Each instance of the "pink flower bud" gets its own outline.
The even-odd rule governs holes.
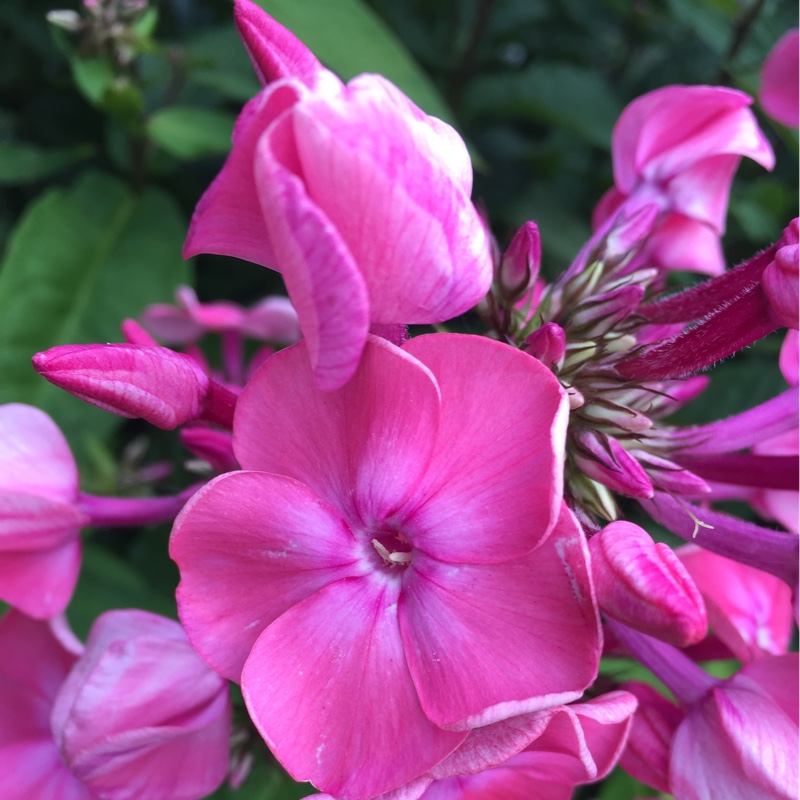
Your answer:
[[[800,327],[800,283],[799,279],[800,269],[800,246],[798,242],[798,221],[796,217],[784,231],[782,239],[778,243],[778,247],[774,259],[765,269],[762,279],[762,285],[771,306],[772,312],[780,325],[796,330]]]
[[[547,322],[528,336],[523,344],[522,349],[533,357],[539,360],[549,368],[555,370],[559,369],[564,363],[566,344],[566,336],[564,330],[557,323]]]
[[[541,241],[538,226],[534,221],[528,221],[517,232],[503,255],[499,265],[497,279],[503,295],[509,299],[513,299],[525,293],[537,279],[541,261]]]
[[[588,298],[582,302],[579,308],[572,316],[572,325],[576,328],[587,328],[578,335],[588,338],[597,338],[610,331],[620,322],[629,316],[638,306],[644,294],[644,287],[640,285],[626,285],[606,293]]]
[[[63,760],[76,779],[94,795],[107,798],[204,798],[221,784],[227,772],[231,710],[227,683],[198,657],[179,623],[141,610],[106,611],[92,626],[85,650],[62,685],[52,709],[51,726]]]
[[[213,394],[226,391],[215,385],[191,357],[160,347],[121,344],[58,346],[33,356],[34,367],[46,379],[77,397],[112,413],[131,418],[141,418],[162,429],[172,429],[190,420],[200,418]]]
[[[660,209],[657,203],[649,203],[623,217],[609,232],[606,239],[603,255],[604,260],[612,262],[626,257],[635,251],[653,231]]]
[[[669,792],[669,765],[670,743],[675,732],[683,717],[679,708],[648,684],[633,681],[623,684],[622,688],[635,696],[639,704],[634,716],[627,747],[623,753],[619,763],[622,768],[636,779],[663,792]]]
[[[631,627],[680,647],[686,646],[702,639],[707,631],[706,609],[701,596],[685,568],[667,545],[654,542],[647,532],[633,523],[618,521],[610,524],[589,540],[592,568],[600,608],[606,614]]]
[[[689,496],[706,494],[711,491],[708,483],[701,477],[671,461],[654,455],[643,450],[631,450],[630,452],[646,470],[654,486],[659,489]]]
[[[631,497],[650,498],[653,494],[653,486],[645,471],[639,464],[622,446],[616,439],[595,431],[587,430],[580,434],[575,452],[575,462],[579,469],[589,477],[613,490]]]

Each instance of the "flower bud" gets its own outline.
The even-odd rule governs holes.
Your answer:
[[[566,351],[566,336],[564,330],[557,323],[547,322],[528,336],[522,346],[522,350],[543,363],[546,367],[556,371],[563,365]]]
[[[597,401],[589,402],[583,409],[582,414],[586,419],[599,426],[612,426],[622,431],[633,433],[640,433],[652,427],[652,421],[645,415],[629,407],[606,401]]]
[[[61,345],[33,356],[34,367],[46,379],[77,397],[105,410],[129,418],[141,418],[162,429],[172,429],[190,420],[199,418],[210,390],[210,379],[190,357],[162,347],[121,344]]]
[[[602,259],[609,262],[625,261],[643,242],[653,231],[660,209],[657,203],[649,203],[624,217],[608,232]]]
[[[630,454],[644,467],[656,488],[682,495],[701,495],[710,492],[710,487],[704,479],[690,471],[673,462],[642,450],[631,450]]]
[[[598,432],[589,430],[580,434],[575,452],[575,463],[587,476],[622,494],[633,497],[651,498],[653,494],[653,486],[644,470],[634,458],[614,438]]]
[[[497,281],[503,296],[508,300],[512,300],[522,295],[537,279],[541,261],[541,241],[538,226],[534,221],[528,221],[518,230],[506,251],[503,255],[498,268]]]
[[[800,263],[800,245],[798,245],[798,219],[795,219],[785,230],[773,260],[765,269],[762,279],[762,284],[774,316],[780,325],[796,330],[800,327],[800,315],[798,306]]]
[[[635,524],[623,521],[611,523],[589,540],[592,568],[599,605],[604,613],[631,627],[679,647],[684,647],[703,639],[707,630],[706,609],[700,593],[680,560],[666,544],[654,542],[647,532]]]
[[[636,284],[622,286],[609,292],[588,298],[582,302],[579,308],[572,316],[571,323],[576,328],[587,328],[580,335],[588,339],[597,338],[610,331],[620,322],[629,316],[638,306],[644,294],[644,287]]]

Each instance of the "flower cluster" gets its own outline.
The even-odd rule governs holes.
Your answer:
[[[595,208],[595,232],[566,271],[549,284],[539,274],[542,242],[535,222],[524,224],[502,255],[471,199],[472,169],[465,144],[449,125],[427,115],[384,78],[364,74],[344,84],[293,36],[249,0],[235,0],[235,22],[264,88],[241,111],[228,160],[194,212],[184,252],[233,255],[280,272],[290,299],[270,297],[246,309],[227,302],[201,303],[190,288],[122,325],[125,343],[59,346],[33,356],[34,367],[47,380],[102,409],[179,433],[202,480],[175,497],[113,498],[84,494],[68,444],[44,411],[18,404],[0,406],[0,597],[13,606],[0,621],[1,785],[6,797],[201,799],[228,778],[237,787],[256,748],[240,753],[242,729],[257,732],[286,771],[336,800],[568,799],[576,785],[601,780],[615,766],[680,800],[720,797],[792,798],[797,788],[797,653],[788,653],[798,586],[798,221],[791,221],[773,246],[726,271],[720,243],[733,175],[743,155],[771,170],[775,159],[744,94],[727,88],[670,86],[644,95],[625,109],[613,134],[615,184]],[[84,649],[62,620],[80,571],[80,529],[173,521],[168,553],[178,566],[177,621],[134,610],[108,612],[96,620]],[[697,373],[781,327],[790,329],[780,358],[787,391],[752,410],[704,425],[678,426],[669,416],[704,390],[709,379]],[[674,702],[648,684],[599,673],[601,654],[621,664],[637,661],[671,691]],[[438,332],[409,336],[408,325],[438,325],[475,308],[485,335]],[[239,684],[246,712],[230,771],[231,709],[227,680]],[[771,528],[720,510],[714,503],[734,498],[783,528]],[[682,292],[671,290],[670,271],[680,268],[713,276]],[[691,544],[674,549],[639,526],[648,517]],[[713,677],[700,664],[722,657],[742,664],[727,680]],[[223,367],[212,368],[198,343],[207,335],[220,337]],[[786,110],[765,85],[765,108]],[[764,75],[780,74],[781,46]]]

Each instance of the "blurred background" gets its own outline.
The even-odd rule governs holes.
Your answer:
[[[151,303],[170,301],[178,284],[194,285],[201,300],[229,299],[245,305],[283,289],[279,275],[261,267],[211,255],[185,263],[179,255],[192,209],[224,162],[236,114],[260,88],[234,29],[229,0],[90,0],[88,9],[71,0],[2,0],[0,18],[0,402],[27,402],[45,409],[64,430],[80,464],[84,490],[100,493],[143,493],[136,477],[144,463],[185,458],[174,437],[91,408],[43,381],[29,365],[32,354],[58,344],[120,341],[119,324]],[[776,0],[286,0],[259,0],[259,4],[297,35],[344,80],[364,71],[388,76],[426,111],[451,122],[468,142],[476,168],[474,199],[486,211],[501,247],[520,224],[534,218],[542,230],[545,274],[552,276],[568,265],[589,234],[592,207],[612,182],[611,131],[623,107],[640,94],[672,83],[734,86],[756,96],[761,63],[779,37],[798,22],[796,2]],[[137,606],[174,616],[176,573],[166,554],[166,530],[96,533],[88,543],[80,587],[68,614],[80,635],[105,608]],[[773,174],[745,159],[734,183],[724,249],[732,266],[775,240],[797,211],[797,136],[755,110],[778,155]],[[784,386],[776,363],[781,337],[775,334],[715,370],[711,390],[681,414],[684,422],[717,418],[758,403]],[[293,798],[306,792],[262,765],[236,797]],[[618,779],[582,796],[632,798],[636,789]],[[178,471],[163,481],[160,490],[174,492],[194,479]]]

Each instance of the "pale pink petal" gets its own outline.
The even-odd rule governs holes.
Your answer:
[[[553,533],[529,555],[499,564],[456,565],[442,562],[416,552],[404,579],[400,605],[400,625],[410,670],[427,716],[441,726],[461,731],[576,699],[596,676],[600,645],[598,617],[588,572],[585,542],[571,514],[565,509]]]
[[[672,742],[670,766],[670,790],[675,796],[689,800],[752,800],[756,798],[793,800],[797,797],[798,775],[797,764],[798,728],[767,693],[757,686],[737,686],[733,679],[725,685],[712,689],[688,714],[677,730]]]
[[[668,191],[670,199],[670,207],[672,211],[708,224],[718,236],[725,232],[725,223],[732,180],[741,160],[739,155],[722,154],[708,157],[686,167],[668,182]]]
[[[777,654],[786,652],[792,632],[791,590],[783,581],[763,571],[729,559],[693,545],[678,548],[677,554],[704,597],[710,625],[719,638],[732,650],[736,657],[745,662],[767,654]]]
[[[760,659],[744,666],[735,676],[734,682],[740,685],[747,685],[751,681],[759,686],[764,692],[768,693],[782,711],[797,725],[799,713],[798,695],[800,691],[800,687],[798,683],[798,654],[795,652],[782,655]]]
[[[369,577],[336,581],[295,606],[267,628],[255,645],[242,674],[243,693],[252,717],[274,754],[296,780],[309,780],[323,791],[357,800],[395,789],[421,775],[455,748],[467,735],[438,729],[423,713],[406,664],[397,621],[398,582]]]
[[[338,388],[352,377],[366,340],[370,318],[370,300],[359,263],[335,223],[317,203],[299,160],[292,117],[286,116],[273,124],[256,147],[255,173],[259,197],[279,266],[298,316],[318,385],[329,392]],[[338,197],[341,204],[349,206],[346,198]]]
[[[348,83],[340,103],[329,97],[312,98],[298,106],[293,116],[298,156],[308,197],[322,210],[354,257],[368,289],[373,323],[432,323],[452,318],[474,306],[489,290],[492,271],[490,249],[484,225],[471,202],[465,177],[471,174],[466,147],[455,132],[441,122],[434,129],[422,112],[409,113],[409,101],[384,79],[374,75],[362,75]]]
[[[234,19],[240,36],[261,83],[266,84],[277,79],[295,77],[308,82],[313,82],[313,76],[323,68],[311,51],[288,30],[278,23],[255,3],[248,0],[234,0]]]
[[[89,518],[74,505],[37,495],[0,489],[0,552],[23,552],[54,548],[74,540],[78,535],[81,528],[89,523]]]
[[[212,253],[233,256],[278,270],[276,258],[263,216],[257,191],[254,164],[256,146],[269,123],[296,102],[304,92],[303,85],[292,81],[282,81],[261,92],[245,106],[236,124],[233,137],[234,146],[222,169],[199,202],[193,214],[183,251],[184,259],[202,253]]]
[[[246,336],[283,345],[295,344],[301,337],[297,313],[289,299],[281,296],[268,296],[246,311],[238,330]]]
[[[761,74],[761,87],[759,93],[759,100],[765,112],[774,119],[789,127],[797,128],[800,123],[800,103],[798,99],[798,74],[799,48],[798,29],[793,29],[784,34],[771,50],[764,63]]]
[[[537,360],[502,343],[475,336],[436,334],[413,338],[403,348],[431,369],[442,393],[442,423],[431,462],[412,499],[396,516],[412,537],[414,546],[441,560],[452,562],[498,562],[527,553],[551,531],[560,511],[564,438],[567,418],[567,397],[551,372]]]
[[[64,611],[72,596],[76,585],[81,563],[81,544],[77,537],[55,548],[31,552],[0,552],[0,598],[36,619],[48,619]]]
[[[644,255],[657,264],[672,269],[692,271],[714,276],[724,273],[726,264],[717,232],[705,223],[676,213],[667,215],[656,228],[644,248]]]
[[[370,337],[354,377],[336,392],[324,393],[315,387],[304,342],[276,354],[269,359],[245,388],[237,406],[233,447],[244,468],[272,472],[298,479],[341,512],[355,532],[363,529],[365,533],[396,509],[419,484],[421,474],[428,464],[439,424],[439,391],[429,370],[413,357],[380,338]]]
[[[56,744],[50,738],[19,743],[6,747],[0,746],[0,796],[7,800],[97,800],[97,796],[81,784],[63,763]]]
[[[596,205],[592,213],[592,226],[594,230],[598,229],[621,208],[626,199],[626,195],[622,193],[618,188],[612,187],[604,193]]]
[[[38,495],[55,501],[72,502],[76,499],[78,490],[78,474],[75,462],[64,436],[49,416],[37,408],[17,403],[10,403],[0,407],[0,488]]]
[[[790,329],[786,333],[780,354],[779,362],[782,374],[789,386],[797,386],[800,382],[800,334],[797,330]]]
[[[169,344],[188,344],[201,338],[206,332],[204,328],[196,322],[183,310],[168,304],[152,304],[141,315],[141,322],[149,332],[163,342]]]
[[[181,581],[177,591],[178,611],[194,648],[221,674],[237,682],[247,656],[261,632],[288,609],[331,581],[364,572],[358,557],[361,552],[350,531],[337,512],[301,484],[289,478],[262,473],[238,472],[218,477],[193,497],[176,520],[170,543],[170,554],[181,570]]]

